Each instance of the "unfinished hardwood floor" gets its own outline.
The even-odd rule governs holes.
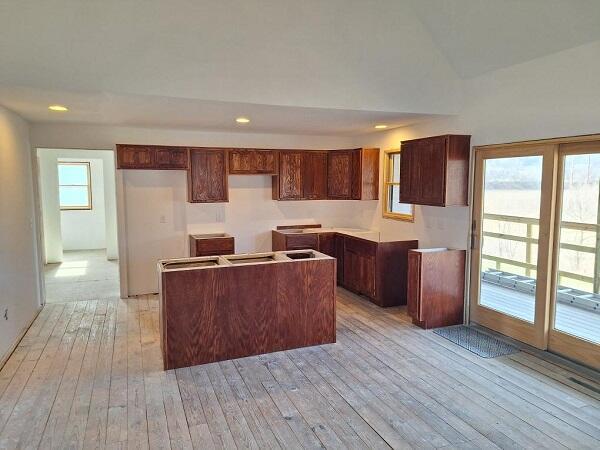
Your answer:
[[[338,293],[338,343],[163,372],[158,337],[158,304],[155,296],[123,300],[94,300],[46,305],[0,373],[0,448],[75,448],[256,448],[445,448],[477,449],[482,448],[600,448],[600,392],[585,387],[594,381],[525,353],[487,360],[478,357],[430,332],[411,325],[402,308],[384,310],[341,289]]]

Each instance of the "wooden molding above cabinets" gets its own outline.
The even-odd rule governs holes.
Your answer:
[[[400,201],[403,203],[436,206],[468,206],[468,184],[470,145],[470,135],[443,135],[405,141],[401,142],[400,187]]]

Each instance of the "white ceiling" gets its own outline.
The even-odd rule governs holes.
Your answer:
[[[431,119],[436,116],[430,115],[390,112],[380,112],[280,106],[152,96],[76,93],[65,91],[53,91],[19,87],[0,87],[0,97],[5,106],[32,122],[59,122],[163,128],[267,133],[355,135],[376,132],[374,125],[383,123],[392,128],[409,125]],[[47,105],[64,102],[71,109],[66,113],[49,111]],[[235,117],[250,117],[250,124],[240,125],[235,122]]]
[[[232,119],[239,115],[251,115],[252,122],[243,131],[327,134],[352,134],[370,131],[375,122],[385,121],[391,126],[403,126],[436,115],[458,113],[461,103],[461,78],[470,77],[501,67],[508,66],[600,38],[600,0],[218,0],[104,0],[90,3],[77,0],[30,1],[4,0],[0,2],[0,102],[33,122],[60,121],[137,126],[227,130],[240,130]],[[45,111],[49,103],[65,103],[71,110],[62,116]]]
[[[473,77],[500,68],[510,66],[600,39],[600,0],[409,0],[414,10],[431,35],[434,41],[458,74],[463,78]]]

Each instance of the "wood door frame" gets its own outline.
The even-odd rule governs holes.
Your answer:
[[[474,322],[543,350],[548,347],[548,333],[551,280],[549,275],[552,265],[554,225],[554,209],[556,193],[556,179],[558,144],[550,142],[544,143],[532,142],[528,143],[503,145],[488,147],[475,147],[474,158],[474,169],[471,260],[471,276],[470,297],[469,318]],[[540,210],[538,260],[534,324],[479,305],[480,286],[483,203],[483,170],[485,160],[523,156],[542,156],[542,180],[540,196]]]
[[[600,136],[597,140],[582,142],[570,142],[559,145],[558,151],[557,178],[557,189],[555,205],[556,215],[554,222],[554,234],[557,238],[554,242],[553,259],[552,264],[551,295],[548,337],[548,350],[587,365],[600,371],[600,344],[596,344],[558,330],[554,328],[556,312],[557,288],[559,279],[558,275],[560,240],[560,231],[562,219],[563,182],[565,156],[574,155],[596,153],[600,154]]]

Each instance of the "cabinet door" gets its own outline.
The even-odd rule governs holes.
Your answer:
[[[419,175],[419,168],[417,160],[418,147],[416,142],[403,142],[401,146],[400,179],[400,201],[406,203],[417,203],[418,194],[420,186]]]
[[[187,149],[182,148],[155,147],[155,161],[157,169],[187,169],[188,165],[187,158]]]
[[[445,190],[446,182],[445,178],[446,168],[446,148],[447,138],[445,136],[424,139],[419,142],[419,149],[418,160],[420,180],[420,193],[419,197],[420,203],[437,206],[445,206]]]
[[[409,251],[408,254],[408,265],[407,288],[407,311],[409,316],[418,321],[421,320],[419,312],[420,306],[421,284],[421,253]]]
[[[271,150],[237,149],[233,149],[229,151],[229,173],[234,174],[267,174],[276,172],[276,156],[275,151]]]
[[[302,152],[286,151],[281,151],[279,157],[279,199],[283,200],[290,199],[303,199],[303,156]]]
[[[318,251],[332,257],[336,258],[336,250],[335,241],[336,233],[318,233],[318,240],[319,244],[318,247]]]
[[[350,199],[352,196],[352,179],[353,151],[351,150],[347,151],[330,151],[328,154],[328,197],[332,199]]]
[[[188,201],[193,202],[224,202],[228,201],[227,173],[227,166],[226,151],[222,149],[190,149],[190,167],[188,175]]]
[[[121,145],[117,145],[117,160],[119,169],[152,169],[155,163],[155,156],[152,148],[147,146]]]
[[[311,152],[313,151],[304,153],[304,172],[303,176],[304,180],[304,198],[314,200],[327,198],[327,152]]]
[[[294,250],[309,249],[318,250],[318,233],[308,233],[306,234],[290,234],[286,235],[286,250]]]

